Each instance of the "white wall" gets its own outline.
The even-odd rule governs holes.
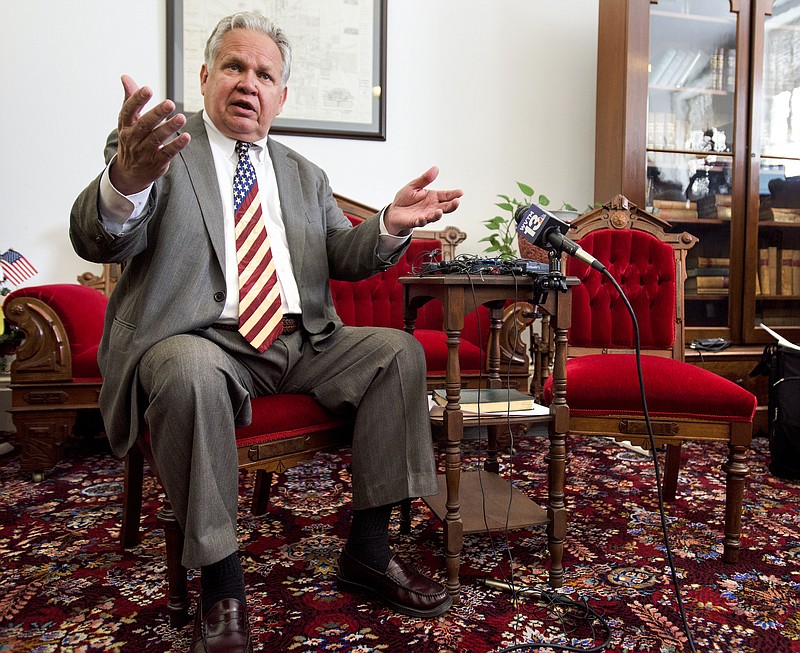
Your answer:
[[[383,142],[305,137],[275,137],[324,167],[336,192],[377,206],[389,202],[399,187],[434,163],[442,168],[438,187],[460,187],[466,192],[461,207],[441,224],[456,224],[470,235],[459,251],[481,253],[479,239],[487,234],[480,221],[495,215],[496,194],[517,194],[515,180],[526,182],[558,204],[565,200],[581,208],[592,201],[598,0],[388,0],[387,140]],[[102,149],[107,134],[115,125],[122,94],[119,76],[123,72],[152,87],[158,99],[166,94],[166,0],[27,0],[23,3],[0,2],[0,22],[6,27],[0,45],[0,77],[5,87],[0,124],[2,212],[0,252],[12,247],[25,255],[40,272],[25,285],[73,281],[84,270],[100,271],[100,266],[83,261],[72,252],[67,233],[69,210],[76,195],[102,167]],[[41,172],[34,172],[36,157],[42,157]]]

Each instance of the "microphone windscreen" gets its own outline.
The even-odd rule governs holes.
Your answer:
[[[526,240],[539,247],[547,247],[547,232],[554,230],[564,234],[569,230],[569,225],[548,211],[534,204],[524,207],[519,207],[515,213],[515,219],[518,223],[516,231]]]

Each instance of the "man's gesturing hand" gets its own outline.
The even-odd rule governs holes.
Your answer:
[[[417,178],[413,180],[398,191],[393,202],[388,209],[384,216],[384,223],[390,234],[397,235],[407,235],[414,227],[423,227],[429,223],[437,221],[446,213],[454,211],[459,206],[459,199],[464,193],[460,190],[433,190],[426,187],[438,177],[439,169],[434,166]]]
[[[165,100],[152,109],[142,115],[142,110],[152,96],[152,91],[147,86],[139,88],[131,77],[123,75],[121,79],[125,93],[125,97],[118,119],[119,138],[117,156],[110,170],[110,179],[115,188],[124,195],[130,195],[143,190],[166,173],[172,160],[190,142],[190,135],[185,133],[173,138],[174,134],[187,122],[185,116],[179,113],[169,117],[175,111],[175,104],[170,100]]]

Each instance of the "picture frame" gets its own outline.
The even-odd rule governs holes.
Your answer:
[[[286,103],[281,114],[273,122],[269,133],[305,136],[386,140],[386,62],[387,0],[354,0],[334,4],[327,0],[185,0],[167,0],[167,93],[182,113],[190,114],[202,109],[199,78],[206,40],[220,18],[238,11],[258,9],[286,31],[292,44],[293,62]]]

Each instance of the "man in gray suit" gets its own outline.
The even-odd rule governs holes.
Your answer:
[[[183,565],[201,568],[201,597],[196,614],[192,651],[251,651],[243,575],[238,559],[236,533],[238,474],[234,428],[250,422],[250,397],[279,392],[309,393],[331,410],[353,413],[353,522],[339,562],[338,578],[341,586],[372,591],[401,613],[419,617],[437,617],[452,605],[445,588],[394,556],[387,543],[390,507],[405,498],[436,494],[437,486],[427,407],[424,357],[418,342],[401,330],[343,326],[332,304],[329,278],[359,280],[394,265],[407,246],[412,229],[437,220],[458,206],[461,190],[429,190],[439,171],[434,167],[402,188],[384,211],[354,228],[338,208],[324,172],[292,150],[268,138],[269,127],[285,103],[292,51],[282,30],[258,14],[242,13],[221,20],[208,40],[201,74],[204,110],[187,120],[168,99],[144,112],[153,92],[123,75],[125,99],[106,151],[107,167],[77,198],[71,216],[71,239],[78,254],[92,262],[128,262],[111,297],[98,358],[104,378],[100,404],[113,452],[123,457],[147,424],[159,472],[185,537]],[[284,325],[282,335],[261,353],[238,332],[239,298],[232,190],[238,140],[244,143],[257,177],[264,219],[278,277]]]

